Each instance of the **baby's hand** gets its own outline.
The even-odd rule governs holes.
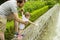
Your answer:
[[[24,9],[21,9],[21,11],[24,11]]]
[[[35,24],[35,26],[38,26],[38,24]]]
[[[18,11],[21,13],[24,12],[24,9],[22,9]]]
[[[19,10],[22,12],[24,12],[24,9]]]

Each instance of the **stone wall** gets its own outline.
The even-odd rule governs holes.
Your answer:
[[[57,4],[49,10],[43,15],[34,22],[37,23],[39,26],[32,25],[32,24],[27,28],[25,29],[23,33],[25,36],[23,39],[24,40],[52,40],[53,36],[55,35],[55,31],[53,30],[55,30],[58,17],[59,7],[60,7],[59,4]]]

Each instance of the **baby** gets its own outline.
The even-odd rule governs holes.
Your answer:
[[[28,22],[26,23],[30,23],[36,26],[37,25],[29,20],[30,16],[30,14],[31,13],[27,12],[24,14],[23,10],[21,10],[22,16],[22,20]],[[20,37],[25,35],[21,34],[23,31],[25,27],[25,24],[20,23],[19,27],[19,31],[18,31],[20,38],[22,38]]]

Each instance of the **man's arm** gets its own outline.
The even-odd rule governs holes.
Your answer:
[[[22,23],[26,23],[21,19],[19,18],[17,13],[12,14],[14,15],[14,19],[19,22]]]
[[[19,18],[17,13],[13,13],[14,17],[14,19],[18,22],[25,24],[26,24],[28,23]]]

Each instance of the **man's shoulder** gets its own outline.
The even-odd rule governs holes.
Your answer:
[[[11,7],[17,7],[17,2],[15,1],[6,1],[5,5],[6,4],[9,5]]]
[[[9,1],[7,1],[2,4],[1,5],[11,4],[13,2]]]
[[[16,1],[7,1],[4,3],[12,4],[16,3]]]

